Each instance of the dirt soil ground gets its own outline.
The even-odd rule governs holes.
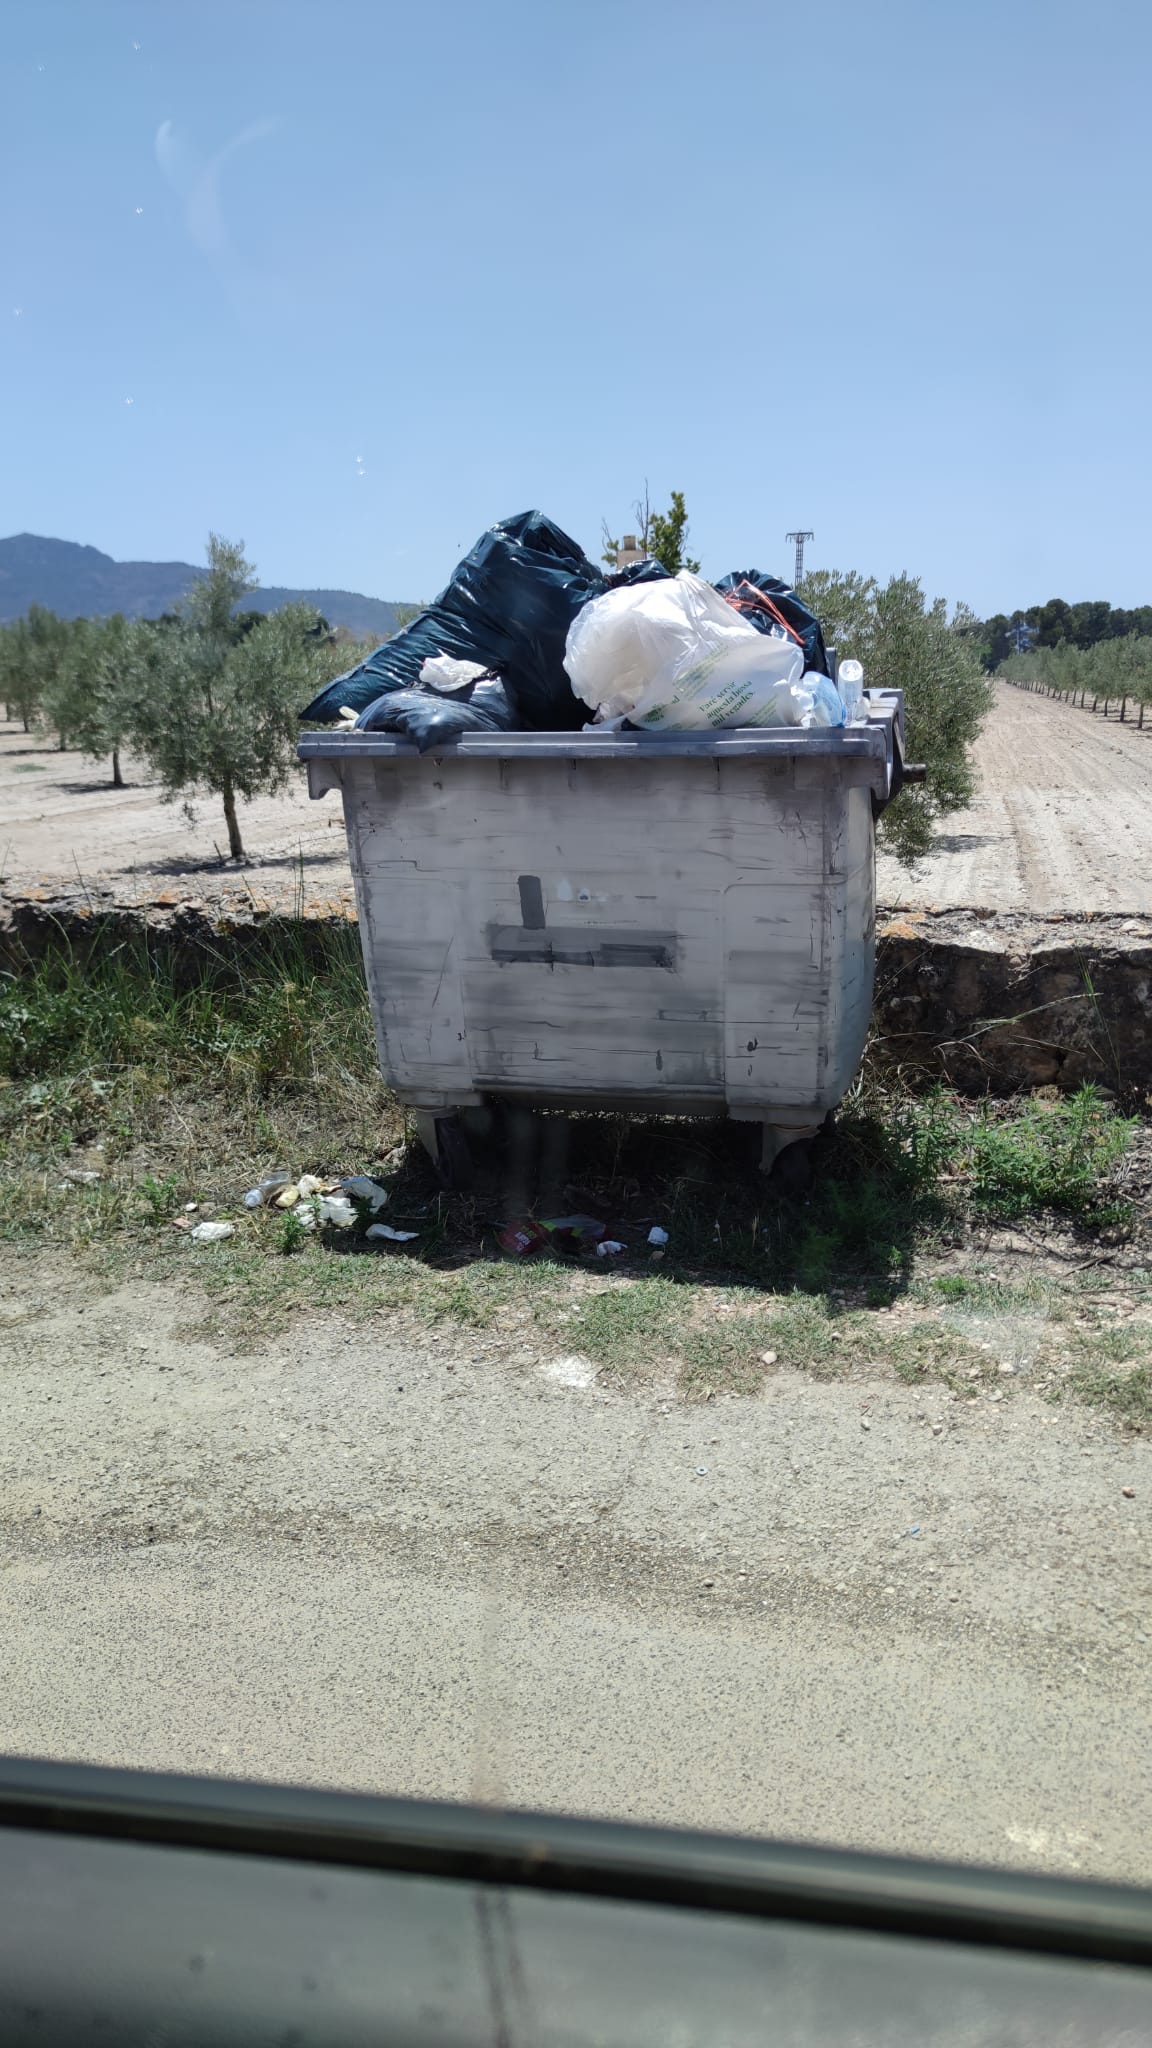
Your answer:
[[[0,1521],[0,1749],[135,1765],[290,1778],[449,1798],[476,1798],[1152,1881],[1152,1774],[1149,1715],[1152,1456],[1148,1443],[1082,1406],[1049,1407],[1019,1379],[968,1395],[858,1374],[825,1383],[781,1370],[755,1395],[686,1403],[656,1366],[621,1385],[543,1343],[458,1327],[431,1331],[393,1313],[366,1325],[327,1311],[242,1350],[196,1282],[129,1278],[104,1293],[74,1260],[6,1250],[0,1272],[5,1422]]]
[[[1143,730],[999,683],[995,709],[977,748],[979,792],[971,808],[946,820],[933,855],[911,876],[888,856],[878,860],[878,891],[882,904],[1050,913],[1144,913],[1152,911],[1152,719]]]
[[[138,762],[125,761],[126,788],[113,790],[107,765],[55,750],[40,737],[0,724],[0,885],[21,895],[54,895],[83,883],[121,903],[177,905],[188,901],[214,907],[259,903],[318,911],[346,909],[354,902],[340,800],[335,794],[311,803],[300,771],[282,796],[240,805],[241,832],[251,857],[241,869],[220,857],[228,837],[218,801],[198,796],[194,804],[195,822],[190,822],[179,802],[169,804]]]
[[[913,875],[882,855],[878,876],[882,904],[1010,911],[1146,913],[1152,911],[1152,720],[1143,731],[1000,684],[995,710],[978,748],[979,795],[971,808],[947,821],[934,856]],[[73,891],[80,878],[121,902],[223,904],[346,908],[353,902],[340,805],[335,794],[310,804],[301,779],[283,796],[243,806],[241,823],[251,862],[240,871],[219,858],[224,824],[213,799],[197,800],[195,826],[128,762],[128,789],[113,791],[104,764],[91,764],[10,727],[0,729],[0,877],[15,893]]]

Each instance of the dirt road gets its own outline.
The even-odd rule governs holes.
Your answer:
[[[281,796],[239,805],[242,832],[251,860],[240,870],[220,857],[228,837],[217,799],[197,797],[191,822],[180,802],[164,803],[161,789],[137,762],[125,761],[126,788],[113,790],[107,766],[47,746],[41,738],[0,724],[0,882],[19,892],[89,884],[110,887],[118,902],[252,901],[341,908],[353,902],[341,804],[334,795],[310,803],[301,772]]]
[[[881,903],[1039,912],[1149,912],[1152,908],[1152,720],[1141,730],[1000,683],[995,708],[977,748],[979,794],[971,808],[948,819],[940,832],[937,852],[912,876],[882,855],[877,879]]]
[[[1024,1386],[956,1399],[941,1385],[823,1383],[782,1372],[757,1396],[686,1404],[656,1378],[605,1390],[568,1360],[479,1331],[354,1324],[332,1314],[236,1356],[196,1290],[135,1280],[101,1297],[77,1264],[6,1253],[0,1275],[5,1420],[0,1521],[0,1748],[109,1762],[311,1780],[412,1794],[489,1799],[1150,1881],[1152,1877],[1148,1576],[1152,1560],[1152,1453],[1085,1409],[1049,1409]]]
[[[947,821],[936,854],[913,876],[884,856],[878,866],[881,903],[999,910],[1152,912],[1152,721],[1144,732],[1000,685],[996,708],[978,748],[980,793],[971,809]],[[224,826],[214,800],[197,800],[195,826],[129,763],[127,790],[112,791],[105,768],[56,751],[10,727],[0,729],[0,871],[14,889],[103,883],[127,901],[229,900],[346,907],[352,899],[340,806],[333,794],[311,805],[300,780],[282,797],[242,806],[241,824],[252,862],[239,873],[219,858]]]

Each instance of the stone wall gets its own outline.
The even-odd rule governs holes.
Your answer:
[[[1052,1085],[1067,1091],[1090,1081],[1128,1099],[1152,1091],[1152,919],[1098,917],[1030,919],[1021,915],[917,912],[882,914],[878,921],[873,1055],[918,1077],[942,1079],[966,1093],[1001,1093]],[[190,985],[222,945],[242,957],[282,936],[319,965],[331,956],[334,942],[356,946],[353,931],[339,911],[287,919],[255,907],[242,911],[168,900],[127,907],[106,904],[81,890],[56,897],[0,897],[0,967],[18,973],[21,962],[67,943],[82,960],[88,950],[132,943],[175,959]]]
[[[1006,1093],[1050,1084],[1069,1091],[1089,1081],[1128,1097],[1152,1088],[1152,920],[1104,917],[1029,919],[1023,916],[919,913],[882,917],[878,924],[875,1008],[876,1052],[880,1057],[946,1080],[964,1091]]]

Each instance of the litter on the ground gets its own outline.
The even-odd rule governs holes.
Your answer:
[[[599,1252],[607,1238],[607,1226],[597,1219],[583,1214],[539,1219],[530,1218],[519,1219],[498,1231],[498,1241],[503,1249],[521,1257],[544,1243],[552,1243],[562,1250],[576,1250],[595,1245]]]
[[[376,1223],[369,1225],[365,1233],[366,1238],[373,1239],[379,1239],[401,1243],[414,1241],[419,1236],[417,1232],[398,1230],[387,1224]]]
[[[345,1178],[327,1178],[314,1173],[304,1173],[295,1180],[287,1170],[279,1170],[243,1196],[245,1207],[251,1210],[268,1205],[292,1214],[305,1230],[313,1230],[320,1224],[348,1230],[374,1215],[388,1201],[388,1190],[374,1178],[362,1175]]]
[[[502,1248],[516,1256],[524,1256],[538,1245],[546,1241],[546,1233],[534,1219],[524,1219],[503,1227],[497,1234],[498,1242]]]
[[[660,1226],[653,1226],[648,1233],[647,1241],[651,1246],[664,1247],[669,1243],[669,1233]]]
[[[388,1191],[382,1184],[370,1176],[358,1175],[343,1180],[340,1184],[341,1189],[344,1194],[368,1205],[373,1214],[388,1202]]]
[[[206,1221],[196,1225],[190,1232],[191,1241],[199,1243],[216,1243],[230,1238],[235,1233],[235,1225],[229,1222]]]
[[[613,1256],[622,1254],[626,1248],[622,1242],[603,1237],[596,1245],[596,1252],[598,1257]]]
[[[608,1227],[595,1218],[582,1214],[574,1214],[565,1217],[540,1219],[539,1227],[554,1241],[559,1242],[563,1247],[593,1244],[606,1237]]]

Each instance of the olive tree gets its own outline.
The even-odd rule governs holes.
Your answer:
[[[25,733],[30,732],[45,693],[54,681],[70,635],[71,624],[43,606],[31,605],[25,615],[0,629],[0,693],[8,711],[21,720]]]
[[[46,679],[38,705],[38,717],[57,731],[62,745],[72,746],[89,758],[111,757],[112,787],[124,787],[120,755],[134,733],[149,688],[154,658],[154,634],[150,625],[115,614],[110,617],[72,620],[61,642],[52,674]]]
[[[884,814],[881,831],[888,849],[909,866],[929,852],[938,819],[970,803],[976,787],[971,751],[993,702],[993,684],[983,670],[966,627],[969,616],[962,607],[950,623],[945,600],[927,602],[918,580],[902,574],[882,586],[856,575],[819,571],[805,578],[798,592],[820,618],[826,637],[842,657],[855,657],[864,664],[866,687],[903,689],[909,751],[928,766],[924,785],[908,785]]]
[[[237,808],[237,800],[282,790],[294,769],[299,708],[338,667],[329,648],[331,637],[318,613],[305,604],[290,604],[271,614],[236,614],[244,598],[257,584],[240,544],[209,536],[207,569],[182,604],[176,619],[155,630],[152,667],[134,722],[134,739],[171,796],[200,789],[221,798],[232,858],[245,858]]]

